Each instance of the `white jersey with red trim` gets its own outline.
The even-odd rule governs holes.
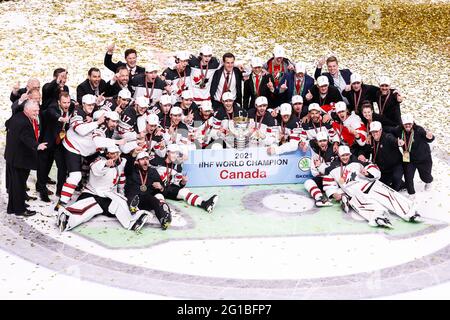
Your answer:
[[[215,72],[221,65],[219,60],[214,57],[209,61],[208,66],[204,66],[200,64],[200,60],[196,57],[189,61],[191,68],[191,89],[193,93],[194,101],[200,102],[207,100],[211,100],[210,93],[210,88],[212,79]]]
[[[74,113],[70,119],[69,128],[67,132],[66,136],[62,142],[64,147],[71,152],[84,156],[88,156],[94,154],[97,149],[92,137],[92,133],[98,128],[98,124],[96,121],[88,120],[86,113],[81,109],[76,109]]]
[[[267,146],[272,145],[276,143],[279,132],[278,127],[274,126],[269,126],[263,123],[257,123],[252,119],[250,119],[250,124],[251,132],[249,144],[252,146]]]
[[[292,128],[288,128],[274,127],[271,129],[278,128],[274,130],[280,130],[280,136],[284,136],[285,142],[280,145],[274,145],[275,154],[279,155],[282,154],[296,151],[298,148],[300,143],[306,143],[306,135],[304,130],[300,127],[291,129]],[[282,133],[284,129],[284,134]]]
[[[120,163],[113,167],[106,167],[107,159],[103,157],[98,157],[90,166],[90,171],[89,178],[84,191],[101,197],[108,197],[107,193],[113,192],[117,192],[123,195],[125,183],[125,177],[124,170],[126,163],[126,159],[120,159]]]
[[[164,157],[159,157],[157,156],[150,160],[150,165],[155,168],[160,176],[161,180],[165,186],[172,184],[179,186],[181,182],[182,178],[182,164],[183,160],[179,157],[174,163],[167,164]]]
[[[195,121],[194,126],[192,130],[194,138],[195,141],[199,142],[199,144],[203,147],[207,146],[211,141],[213,139],[212,134],[215,124],[216,126],[216,121],[214,117],[210,117],[205,121],[202,122],[204,123],[196,122]]]
[[[118,137],[118,134],[116,130],[111,130],[107,128],[106,124],[103,124],[92,132],[92,139],[95,145],[96,149],[96,151],[100,151],[109,147],[116,145],[116,141],[113,137]]]
[[[337,159],[331,163],[329,167],[325,171],[325,175],[323,179],[323,187],[328,197],[335,193],[345,193],[352,196],[354,192],[351,192],[356,188],[361,190],[372,181],[380,178],[381,174],[378,166],[369,162],[367,163],[363,163],[357,159],[352,155],[347,164],[343,164],[340,159]],[[362,172],[363,168],[368,172],[368,176],[365,176]]]
[[[327,133],[330,142],[334,143],[335,142],[339,143],[340,142],[340,138],[339,137],[336,133],[331,123],[323,123],[320,121],[319,123],[315,123],[311,121],[307,122],[302,123],[302,127],[304,130],[306,135],[305,139],[311,140],[316,139],[317,133],[322,132]]]
[[[209,133],[209,137],[214,140],[218,140],[222,139],[225,143],[227,148],[234,148],[235,137],[230,129],[234,127],[234,120],[230,119],[226,119],[220,120],[215,117],[209,118],[212,119],[210,123],[212,123],[212,127]]]

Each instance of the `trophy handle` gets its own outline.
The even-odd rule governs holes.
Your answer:
[[[235,136],[238,135],[237,131],[235,129],[234,122],[233,120],[229,120],[228,123],[228,128],[231,133]]]

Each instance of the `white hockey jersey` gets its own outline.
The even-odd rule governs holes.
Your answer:
[[[111,192],[117,192],[121,194],[124,194],[125,178],[124,170],[126,163],[126,159],[123,158],[118,165],[114,167],[110,167],[106,166],[107,159],[103,157],[98,157],[90,166],[90,171],[89,178],[84,191],[101,197],[107,197],[107,194]]]
[[[381,178],[381,173],[379,169],[375,164],[370,163],[364,164],[355,158],[357,157],[351,156],[348,163],[344,165],[339,158],[331,163],[329,167],[325,171],[325,175],[323,179],[323,187],[328,197],[335,193],[346,193],[351,196],[353,195],[352,188],[364,188],[364,185],[368,184],[372,181]],[[364,168],[369,174],[368,176],[364,176],[361,172]]]
[[[81,109],[77,109],[72,116],[69,123],[70,126],[64,139],[62,143],[65,148],[71,152],[84,156],[88,156],[93,154],[96,152],[97,148],[93,140],[92,134],[98,127],[98,123],[95,121],[88,121],[85,112]]]

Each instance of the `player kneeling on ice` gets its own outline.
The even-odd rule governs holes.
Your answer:
[[[392,213],[409,222],[419,221],[420,217],[416,212],[413,206],[413,202],[379,181],[381,175],[380,171],[376,165],[371,163],[363,163],[352,155],[348,146],[340,146],[338,152],[339,158],[332,162],[329,167],[324,171],[326,175],[323,179],[324,190],[328,196],[332,195],[336,200],[341,201],[342,207],[347,214],[350,205],[358,214],[368,221],[370,226],[384,226],[391,227],[392,225],[385,213]]]
[[[136,212],[139,216],[143,213],[148,215],[149,211],[154,211],[156,216],[160,223],[163,230],[166,230],[169,226],[172,220],[169,207],[165,202],[161,193],[164,191],[160,177],[157,171],[149,166],[150,155],[144,151],[140,151],[135,158],[131,155],[125,167],[126,180],[125,189],[125,193],[132,212]]]
[[[333,144],[329,141],[328,132],[321,131],[316,134],[316,139],[310,140],[311,154],[311,172],[314,178],[306,180],[304,184],[305,188],[315,200],[316,207],[331,206],[332,204],[324,193],[323,186],[323,178],[325,173],[325,169],[329,166],[331,162],[338,158],[337,153],[334,152]]]
[[[62,232],[70,230],[100,214],[113,215],[117,218],[124,228],[136,231],[140,230],[147,220],[147,215],[143,214],[131,214],[127,201],[124,195],[124,187],[125,181],[124,168],[126,164],[126,159],[120,159],[120,149],[116,146],[111,146],[107,148],[106,158],[101,156],[96,159],[91,165],[88,183],[79,197],[76,202],[66,207],[59,206],[58,213],[57,224]]]
[[[162,193],[166,198],[174,200],[185,200],[189,205],[201,207],[209,213],[212,212],[218,199],[218,195],[214,195],[206,201],[200,196],[192,192],[187,188],[185,187],[187,182],[188,177],[182,174],[182,162],[186,160],[184,155],[180,151],[180,147],[174,143],[167,146],[167,152],[165,158],[156,156],[150,162],[151,165],[156,168],[162,180],[164,189]]]

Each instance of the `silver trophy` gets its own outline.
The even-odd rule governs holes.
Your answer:
[[[250,120],[246,117],[239,116],[234,118],[233,121],[229,121],[229,131],[233,134],[234,138],[234,147],[239,150],[247,148],[249,144],[249,137],[251,134],[251,130],[252,128],[250,124]]]

